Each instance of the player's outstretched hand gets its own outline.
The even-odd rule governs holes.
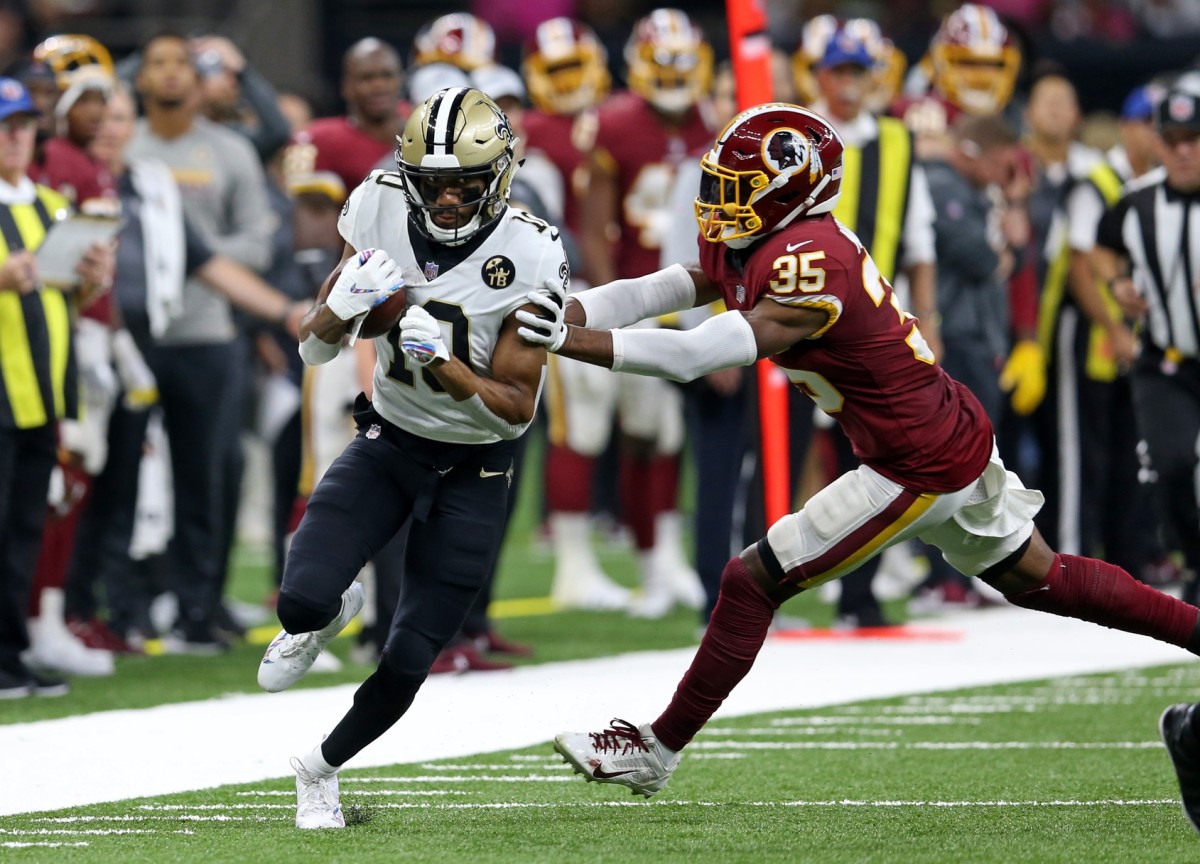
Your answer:
[[[557,280],[548,279],[545,284],[549,291],[530,291],[525,298],[542,311],[535,313],[522,308],[515,313],[517,320],[524,326],[518,327],[518,335],[530,343],[542,345],[550,352],[556,352],[562,347],[567,335],[564,305],[560,284]]]
[[[400,330],[400,342],[402,349],[408,357],[421,366],[425,366],[436,360],[449,361],[449,354],[439,322],[423,308],[418,306],[409,306],[399,322]]]
[[[348,321],[367,312],[374,306],[382,302],[404,285],[399,266],[385,251],[378,249],[364,249],[346,263],[330,291],[325,304],[340,320]]]

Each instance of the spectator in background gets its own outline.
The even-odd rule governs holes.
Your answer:
[[[658,268],[663,234],[676,215],[669,210],[671,186],[677,167],[712,138],[706,103],[712,81],[712,49],[697,26],[681,10],[657,9],[636,22],[625,49],[630,91],[607,101],[598,111],[595,145],[587,156],[588,190],[581,216],[581,243],[585,277],[596,284],[644,275]],[[620,506],[622,519],[634,534],[642,589],[629,606],[632,616],[661,619],[679,602],[696,610],[705,604],[704,589],[682,550],[682,518],[678,510],[679,468],[684,435],[681,392],[674,384],[615,373],[606,377],[608,387],[599,393],[563,393],[584,402],[582,420],[596,432],[585,451],[571,453],[570,475],[563,478],[581,492],[573,505],[590,500],[596,459],[606,445],[614,411],[619,417]],[[658,327],[652,319],[641,326]]]
[[[1137,557],[1140,512],[1129,504],[1138,497],[1136,436],[1128,379],[1120,373],[1133,359],[1136,341],[1110,294],[1109,285],[1097,281],[1089,264],[1101,215],[1119,198],[1122,180],[1100,153],[1074,140],[1082,119],[1074,87],[1064,76],[1048,75],[1039,79],[1031,92],[1026,111],[1028,131],[1024,142],[1038,164],[1039,188],[1047,187],[1058,225],[1038,248],[1048,258],[1039,307],[1039,327],[1050,372],[1043,426],[1054,432],[1043,436],[1044,487],[1057,488],[1057,496],[1047,495],[1044,536],[1056,538],[1056,547],[1070,554],[1093,555],[1103,550],[1107,559],[1138,576],[1146,562]]]
[[[233,514],[225,512],[241,490],[230,485],[238,475],[241,406],[237,404],[236,378],[247,374],[228,300],[192,277],[184,284],[179,311],[156,337],[159,345],[172,347],[155,367],[163,400],[175,474],[176,531],[172,543],[171,588],[179,603],[178,625],[173,644],[176,649],[210,653],[226,646],[216,624],[232,627],[221,601]],[[155,159],[167,164],[176,178],[189,221],[212,250],[252,269],[264,270],[271,262],[271,220],[264,175],[257,155],[245,138],[200,116],[200,79],[185,38],[168,34],[152,38],[144,47],[136,84],[145,110],[129,149],[130,158]]]
[[[200,74],[205,114],[210,119],[244,135],[253,145],[264,163],[288,142],[292,130],[287,119],[280,111],[274,86],[248,63],[242,51],[228,39],[221,36],[204,36],[190,39],[188,45]]]
[[[262,320],[285,323],[293,338],[308,303],[295,303],[258,279],[251,271],[215,251],[184,215],[184,200],[168,166],[155,159],[126,157],[137,121],[132,95],[122,84],[109,99],[104,126],[92,149],[116,178],[124,221],[119,239],[117,272],[113,295],[130,333],[161,383],[162,408],[171,439],[176,491],[177,519],[184,519],[188,504],[179,500],[196,497],[212,501],[211,441],[189,433],[188,427],[206,425],[217,406],[195,404],[196,388],[213,386],[213,382],[179,382],[191,362],[197,375],[205,375],[208,346],[176,343],[167,339],[173,318],[183,312],[181,291],[206,289]],[[147,426],[147,413],[131,410],[127,394],[115,407],[108,433],[108,459],[81,519],[79,535],[67,582],[68,611],[94,629],[98,607],[95,587],[102,587],[113,632],[136,647],[157,636],[149,616],[150,587],[130,560],[129,551],[138,494],[138,472]],[[196,541],[197,525],[177,523],[184,544]],[[200,279],[184,289],[184,278]],[[243,156],[254,157],[244,143]],[[190,450],[198,444],[210,450]]]
[[[557,607],[597,610],[626,608],[630,592],[604,574],[591,542],[591,518],[593,462],[609,433],[610,420],[591,417],[594,393],[607,391],[610,376],[604,371],[568,359],[548,358],[545,404],[548,418],[544,491],[555,564],[551,596]],[[608,96],[611,83],[606,50],[590,26],[568,18],[556,18],[542,23],[525,46],[522,68],[533,106],[522,116],[526,152],[540,154],[557,169],[564,194],[562,228],[569,255],[580,235],[588,191],[587,155],[594,149],[598,127],[598,108]],[[574,260],[570,291],[587,287],[583,265]]]
[[[30,610],[31,658],[41,666],[68,674],[105,675],[113,673],[112,651],[128,647],[115,638],[93,638],[68,628],[64,586],[80,513],[91,490],[92,479],[102,468],[106,458],[105,439],[118,384],[113,368],[114,352],[120,355],[122,374],[136,367],[140,383],[130,388],[147,407],[156,397],[153,380],[115,312],[110,291],[89,305],[78,319],[74,336],[83,407],[79,421],[65,418],[60,425],[59,463],[54,488],[64,490],[52,500],[44,529]],[[97,135],[114,81],[112,61],[106,48],[88,35],[61,35],[47,39],[33,50],[33,59],[53,71],[56,98],[49,107],[54,124],[54,134],[41,145],[40,163],[30,168],[32,179],[63,194],[75,208],[96,215],[115,215],[117,208],[113,178],[105,165],[91,156],[87,148]]]
[[[29,645],[26,617],[32,579],[41,540],[50,480],[56,462],[57,420],[77,415],[77,395],[68,298],[60,289],[40,284],[34,251],[40,245],[55,216],[67,213],[67,201],[59,194],[35,184],[26,176],[35,148],[36,109],[28,92],[16,79],[0,79],[0,201],[8,228],[4,230],[5,250],[0,267],[0,391],[0,575],[0,697],[17,698],[30,694],[57,695],[67,692],[66,682],[39,674],[22,663],[20,655]],[[82,297],[107,289],[113,278],[112,248],[97,243],[87,250],[78,267]]]

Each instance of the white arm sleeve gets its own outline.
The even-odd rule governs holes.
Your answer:
[[[314,333],[310,333],[299,345],[299,353],[304,363],[310,366],[321,365],[328,362],[339,354],[342,342],[328,343],[320,339]]]
[[[750,324],[740,312],[731,311],[716,315],[692,330],[682,331],[659,329],[613,330],[613,370],[670,379],[682,383],[722,369],[750,365],[756,361],[758,354],[755,336]]]
[[[621,327],[649,318],[693,307],[696,301],[696,286],[690,274],[681,264],[675,264],[639,279],[618,280],[571,295],[585,309],[586,325],[589,329],[609,329]]]

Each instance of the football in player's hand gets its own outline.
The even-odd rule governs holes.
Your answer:
[[[368,312],[359,332],[359,338],[374,338],[385,335],[392,329],[403,315],[407,305],[407,294],[402,286]],[[317,302],[321,303],[325,301],[332,287],[349,261],[356,260],[353,256],[339,262],[323,284],[318,294]],[[352,332],[355,321],[347,321],[347,333]]]

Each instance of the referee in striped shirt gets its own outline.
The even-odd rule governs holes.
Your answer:
[[[57,420],[76,416],[77,394],[72,339],[75,297],[40,282],[35,254],[55,220],[67,214],[67,201],[58,193],[32,182],[26,174],[34,152],[37,111],[27,90],[13,78],[0,78],[0,698],[66,693],[66,683],[40,675],[22,664],[20,653],[29,646],[26,618],[32,581],[42,537],[50,479],[57,460]],[[94,243],[75,270],[81,278],[79,294],[94,296],[112,283],[114,256],[111,248]]]
[[[1200,469],[1197,452],[1200,447],[1200,177],[1200,73],[1186,73],[1164,95],[1154,110],[1162,167],[1131,183],[1099,223],[1095,261],[1099,277],[1113,279],[1114,290],[1128,314],[1143,320],[1139,351],[1131,375],[1138,434],[1145,441],[1169,526],[1177,533],[1189,571],[1200,572]],[[1200,585],[1194,574],[1185,589],[1184,598],[1195,603]]]

